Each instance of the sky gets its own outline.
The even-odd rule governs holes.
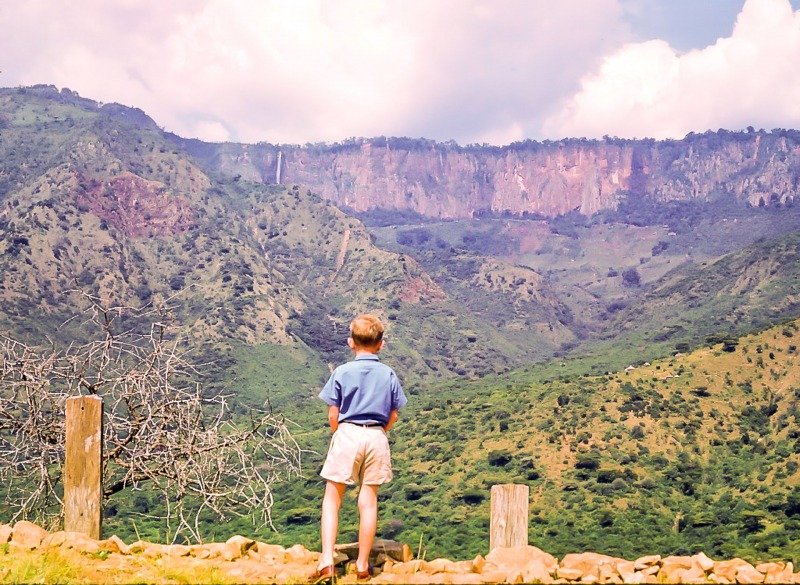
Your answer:
[[[0,87],[48,84],[70,89],[89,99],[141,108],[163,128],[184,137],[208,141],[282,144],[331,143],[359,137],[402,136],[470,144],[503,145],[522,140],[556,140],[569,137],[683,138],[689,131],[800,128],[800,0],[324,0],[0,0]]]

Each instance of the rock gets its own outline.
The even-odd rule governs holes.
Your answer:
[[[751,564],[746,564],[738,567],[736,575],[736,581],[741,584],[747,585],[765,582],[765,575],[757,570]]]
[[[648,577],[645,573],[641,572],[634,572],[630,574],[621,575],[622,580],[623,584],[628,585],[640,585],[644,584],[648,582]],[[655,577],[653,581],[657,581]]]
[[[521,582],[521,572],[519,575],[519,581],[515,578],[512,580],[508,580],[506,572],[497,568],[494,565],[488,564],[480,574],[482,583],[492,584],[497,583],[503,583],[505,582],[510,583]]]
[[[653,576],[657,575],[660,570],[660,565],[657,564],[643,569],[640,572],[647,577]]]
[[[462,574],[467,574],[469,573],[474,574],[478,573],[474,571],[473,560],[468,560],[466,561],[454,561],[455,568],[455,572]]]
[[[568,554],[561,561],[533,546],[494,549],[485,558],[479,554],[473,560],[457,561],[444,558],[396,562],[387,557],[382,572],[369,581],[374,584],[411,584],[473,585],[507,583],[655,585],[662,583],[715,584],[800,583],[800,573],[794,575],[792,562],[765,562],[754,566],[739,558],[716,562],[703,553],[687,556],[648,556],[632,561],[590,552]],[[44,550],[56,547],[87,553],[100,552],[104,554],[86,556],[82,562],[89,564],[106,562],[105,567],[142,566],[149,563],[119,557],[113,561],[108,556],[138,553],[157,560],[153,565],[173,566],[182,570],[220,571],[238,583],[272,583],[305,582],[316,566],[320,554],[297,544],[289,549],[239,536],[231,537],[227,542],[198,545],[164,545],[138,541],[129,546],[115,535],[105,540],[95,540],[81,533],[61,531],[50,533],[29,522],[22,521],[12,526],[0,524],[0,540],[5,539],[15,547]],[[356,583],[352,562],[340,580],[343,585]],[[348,562],[348,556],[338,551],[334,559],[340,564]],[[133,578],[142,583],[153,577],[138,572]],[[0,582],[10,573],[0,571]],[[221,558],[238,562],[221,562]]]
[[[74,534],[78,538],[82,538],[84,539],[89,538],[84,535],[79,533],[68,533],[64,531],[56,531],[45,536],[41,543],[41,547],[52,548],[63,547],[67,539],[69,534]],[[64,548],[73,548],[71,545]]]
[[[49,548],[53,548],[60,547],[68,550],[73,549],[87,554],[95,553],[101,550],[101,543],[82,533],[76,532],[71,532],[59,531],[47,535],[42,541],[41,546]]]
[[[687,584],[698,583],[706,583],[706,573],[698,565],[694,565],[691,569],[675,568],[670,572],[666,573],[659,573],[659,577],[665,575],[665,583],[683,583]]]
[[[656,565],[660,562],[662,557],[659,555],[648,555],[640,558],[634,561],[634,566],[635,570],[642,570]]]
[[[775,573],[780,572],[784,569],[784,565],[782,563],[772,562],[766,562],[755,565],[755,569],[760,572],[764,574]]]
[[[766,574],[765,583],[793,583],[793,563],[790,561],[778,571],[773,571],[769,570],[763,571],[760,566],[756,566],[756,569]]]
[[[598,581],[602,583],[606,583],[621,584],[623,581],[616,568],[616,563],[606,563],[608,564],[603,564],[598,567]]]
[[[169,545],[153,544],[149,544],[142,552],[143,556],[154,559],[159,558],[165,554],[165,548]]]
[[[581,575],[580,579],[583,583],[588,578],[593,576],[600,579],[602,570],[605,579],[609,579],[612,575],[618,575],[615,566],[619,559],[598,553],[589,552],[575,553],[568,554],[563,558],[558,566],[558,576],[566,575],[565,570],[570,570],[569,575],[576,571],[580,571]],[[611,570],[603,570],[606,566]]]
[[[694,563],[698,566],[705,572],[711,571],[714,566],[714,561],[702,552],[701,552],[691,557]]]
[[[190,546],[178,544],[172,544],[170,545],[166,545],[162,547],[162,553],[164,556],[175,557],[187,557],[191,555],[192,550]]]
[[[713,573],[717,576],[725,579],[730,583],[736,583],[738,567],[748,565],[750,564],[740,558],[736,558],[725,561],[718,561],[714,563]]]
[[[284,562],[304,563],[306,564],[315,562],[319,557],[319,553],[315,553],[310,551],[301,545],[297,544],[284,551]]]
[[[131,554],[139,554],[143,553],[146,548],[152,544],[146,541],[139,540],[135,542],[130,545],[130,550]]]
[[[278,566],[272,565],[266,565],[259,562],[243,562],[230,565],[226,570],[227,575],[240,583],[275,583],[280,570]],[[248,553],[253,552],[252,548]]]
[[[565,579],[569,581],[574,581],[579,580],[583,577],[584,573],[582,569],[576,568],[563,567],[559,567],[556,574],[559,579]]]
[[[40,546],[42,542],[47,535],[47,531],[33,523],[26,521],[19,521],[14,525],[11,536],[10,544],[15,547],[32,550]]]
[[[282,546],[260,542],[256,542],[256,549],[262,559],[266,558],[271,560],[282,559],[286,549]]]
[[[686,581],[693,581],[696,577],[697,571],[691,571],[695,566],[695,562],[691,557],[683,556],[669,556],[662,559],[659,570],[657,574],[659,579],[667,583],[682,583],[685,575]],[[706,572],[698,569],[704,576]]]
[[[537,559],[541,559],[549,574],[555,574],[559,566],[558,561],[551,555],[531,545],[517,547],[498,547],[492,550],[486,557],[486,561],[507,574],[509,583],[515,581],[529,563]]]
[[[208,544],[192,545],[191,548],[191,555],[199,559],[212,559],[220,556],[220,551],[224,544],[220,543],[206,543]]]
[[[111,537],[99,543],[102,549],[106,550],[111,553],[118,553],[124,555],[130,555],[130,547],[123,542],[118,536],[112,535]]]
[[[785,566],[783,563],[771,562],[764,562],[766,563],[761,563],[755,566],[755,569],[759,572],[765,575],[765,582],[780,583],[784,583],[789,582],[784,579],[783,581],[774,581],[776,575],[780,574],[785,570]]]
[[[427,570],[433,573],[456,573],[460,572],[455,562],[451,560],[443,558],[439,558],[428,562]]]
[[[447,575],[443,574],[417,573],[417,574],[409,575],[405,577],[405,583],[412,585],[443,585],[448,582]]]
[[[220,554],[225,560],[230,561],[241,558],[250,550],[256,548],[257,550],[257,545],[256,541],[240,535],[236,535],[229,538],[220,549]]]
[[[237,543],[224,543],[219,550],[219,556],[225,560],[230,562],[238,559],[242,557],[242,551],[240,547]]]
[[[661,567],[663,571],[665,567],[672,568],[691,569],[694,564],[692,557],[682,556],[669,556],[661,559]]]
[[[462,574],[444,574],[444,583],[451,583],[459,585],[479,585],[483,583],[482,576],[475,573],[466,573]]]
[[[523,582],[528,583],[539,583],[548,584],[554,582],[549,566],[545,558],[540,557],[530,561],[522,570],[521,574]]]
[[[391,571],[392,574],[399,575],[410,575],[422,572],[427,572],[427,562],[420,559],[395,564],[389,568],[384,567],[384,572],[387,573]]]
[[[618,559],[615,566],[618,573],[624,583],[632,583],[637,579],[636,575],[635,564],[634,562],[621,559]]]
[[[6,524],[2,524],[0,527],[0,544],[5,544],[9,542],[12,535],[13,529],[10,525]]]
[[[374,542],[371,550],[369,559],[372,564],[377,565],[383,564],[385,560],[390,559],[400,562],[407,562],[413,559],[413,552],[409,545],[401,543],[392,540],[380,539]],[[358,542],[352,543],[340,544],[335,546],[335,551],[340,552],[348,557],[349,560],[356,560],[358,556]]]
[[[472,572],[477,573],[481,573],[486,564],[486,561],[484,557],[478,554],[472,562]]]

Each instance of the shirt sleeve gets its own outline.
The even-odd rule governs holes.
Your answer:
[[[336,371],[330,377],[318,396],[327,404],[331,406],[341,407],[342,398],[341,391],[341,385],[336,378]]]
[[[392,401],[392,410],[400,410],[408,402],[407,398],[397,377],[393,372],[391,377],[392,381],[391,387]]]

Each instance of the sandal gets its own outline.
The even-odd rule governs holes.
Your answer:
[[[368,565],[367,571],[356,571],[356,577],[359,581],[371,579],[374,575],[374,568],[372,565]]]
[[[311,575],[310,580],[311,584],[333,583],[336,575],[334,565],[328,565],[319,569],[318,569]]]

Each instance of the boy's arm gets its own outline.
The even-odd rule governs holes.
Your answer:
[[[339,409],[337,406],[329,405],[328,410],[328,421],[332,432],[336,432],[338,425]]]
[[[384,430],[388,432],[395,422],[397,421],[398,417],[398,410],[392,410],[390,413],[389,419],[385,427],[384,426]]]

